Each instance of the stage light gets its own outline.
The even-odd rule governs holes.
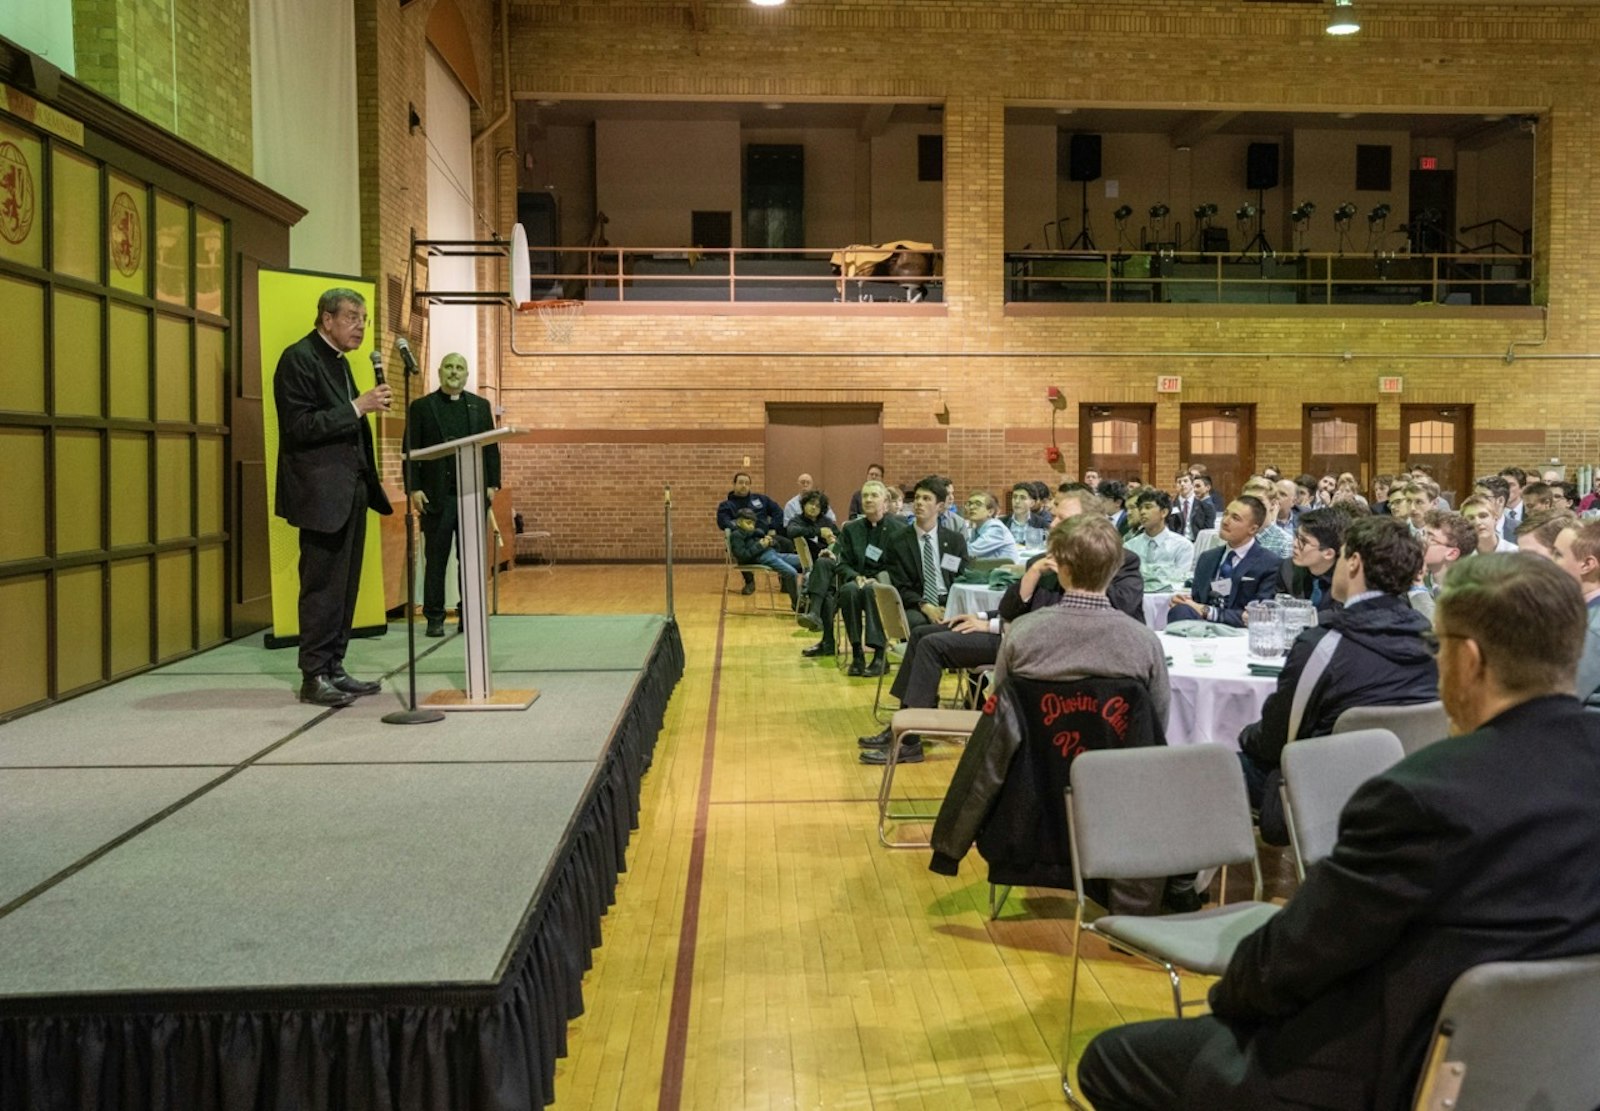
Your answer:
[[[1124,221],[1132,215],[1133,210],[1131,206],[1124,204],[1116,209],[1113,213],[1114,220],[1120,221]]]
[[[1307,222],[1316,209],[1316,205],[1310,201],[1305,201],[1291,211],[1291,219],[1296,223],[1303,223]]]
[[[1158,203],[1149,207],[1148,214],[1150,219],[1155,220],[1160,220],[1166,218],[1170,212],[1170,207],[1164,203]]]
[[[1357,206],[1352,203],[1347,201],[1338,206],[1334,211],[1334,220],[1336,224],[1341,224],[1348,223],[1357,214],[1358,210]]]
[[[1386,220],[1392,210],[1390,205],[1386,203],[1381,203],[1376,206],[1368,213],[1367,217],[1369,224],[1375,224]]]
[[[1254,218],[1256,211],[1255,205],[1249,202],[1245,202],[1235,211],[1235,219],[1240,222],[1244,222]]]
[[[1332,0],[1333,9],[1325,29],[1327,34],[1340,36],[1354,34],[1360,30],[1360,24],[1357,18],[1353,0]]]
[[[1206,220],[1217,214],[1218,207],[1215,203],[1207,202],[1199,205],[1194,209],[1193,216],[1196,221]]]

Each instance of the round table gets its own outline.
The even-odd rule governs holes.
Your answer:
[[[1004,589],[993,589],[984,584],[959,582],[952,585],[946,602],[945,613],[947,619],[967,614],[991,613],[996,609],[1004,594]]]
[[[1144,615],[1146,625],[1155,631],[1160,632],[1166,628],[1172,593],[1145,593],[1144,598]]]
[[[1169,744],[1220,743],[1237,750],[1237,736],[1244,727],[1260,719],[1265,700],[1276,689],[1277,677],[1252,675],[1248,669],[1247,637],[1189,638],[1158,634],[1171,663],[1168,668],[1171,693],[1167,737]],[[1198,666],[1193,660],[1196,646],[1212,650],[1213,663]]]

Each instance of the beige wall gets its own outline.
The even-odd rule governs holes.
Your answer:
[[[743,144],[797,144],[804,148],[804,245],[821,247],[840,246],[863,241],[867,234],[866,211],[858,202],[871,182],[864,182],[866,161],[863,155],[865,145],[853,129],[836,128],[780,129],[745,129],[742,134]]]
[[[692,210],[729,211],[732,215],[734,247],[742,245],[741,194],[742,149],[737,121],[706,121],[702,122],[599,120],[595,125],[596,204],[610,219],[606,235],[613,244],[646,247],[678,247],[690,244]]]
[[[944,241],[944,182],[918,182],[917,177],[918,135],[941,133],[939,127],[896,124],[871,141],[871,213],[868,234],[869,241],[910,240],[941,245]]]

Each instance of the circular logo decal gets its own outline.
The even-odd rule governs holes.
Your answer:
[[[31,170],[23,151],[11,142],[0,142],[0,237],[13,244],[19,244],[29,237],[35,216],[35,192]]]
[[[110,224],[110,249],[112,263],[125,278],[136,275],[142,259],[143,239],[140,214],[134,201],[127,192],[119,192],[112,201]]]

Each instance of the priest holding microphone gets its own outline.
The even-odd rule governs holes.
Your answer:
[[[393,512],[377,471],[369,414],[388,410],[392,392],[383,379],[380,354],[371,354],[378,384],[359,393],[345,354],[362,346],[367,320],[367,306],[360,292],[336,287],[320,295],[314,330],[281,353],[272,385],[279,433],[275,513],[299,530],[299,666],[303,677],[299,700],[321,706],[343,707],[359,696],[378,693],[382,684],[351,677],[342,666],[356,607],[369,508],[385,516]]]

